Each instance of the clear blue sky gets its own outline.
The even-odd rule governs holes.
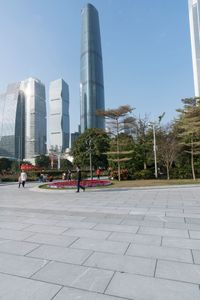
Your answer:
[[[181,98],[190,97],[194,95],[189,25],[187,0],[91,0],[90,2],[99,10],[102,44],[106,108],[116,108],[121,105],[128,104],[135,107],[135,115],[143,117],[146,112],[152,120],[163,112],[167,112],[162,123],[168,122],[176,116],[176,109],[181,107]],[[62,77],[69,84],[70,92],[70,107],[71,131],[75,131],[79,122],[79,111],[80,103],[79,96],[80,40],[80,9],[88,2],[81,0],[0,0],[0,92],[4,91],[8,83],[19,81],[31,76],[39,78],[46,86],[47,100],[48,96],[49,81]]]

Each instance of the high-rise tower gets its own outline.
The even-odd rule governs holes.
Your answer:
[[[23,81],[9,85],[6,92],[0,96],[0,156],[16,159],[32,159],[38,155],[45,154],[46,152],[46,111],[45,92],[45,88],[39,79],[29,78]]]
[[[104,117],[96,115],[96,110],[105,110],[104,95],[103,70],[101,43],[99,20],[98,12],[94,6],[88,3],[82,10],[81,14],[82,18],[81,46],[80,73],[80,111],[81,133],[83,133],[86,129],[91,128],[105,128],[105,121]]]
[[[39,80],[35,78],[30,77],[20,83],[20,90],[24,93],[25,97],[25,159],[33,158],[37,156],[42,154],[46,154],[46,139],[47,135],[46,132],[47,128],[46,123],[46,106],[45,87],[43,83]]]
[[[70,129],[69,118],[69,91],[68,84],[62,79],[58,79],[50,83],[49,96],[49,117],[50,139],[50,144],[51,148],[56,149],[56,148],[61,151],[65,151],[69,146]]]
[[[195,96],[198,97],[200,96],[200,0],[188,0],[189,11],[190,31],[191,40],[192,56],[193,68],[194,84]]]

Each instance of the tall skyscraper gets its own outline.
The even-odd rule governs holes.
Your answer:
[[[190,31],[191,40],[192,56],[193,69],[194,83],[195,96],[198,97],[200,96],[200,0],[188,0],[189,11]]]
[[[0,95],[0,156],[6,157],[14,159],[23,159],[25,155],[25,148],[24,144],[25,136],[25,107],[24,103],[25,99],[23,94],[20,90],[20,83],[16,83],[8,85],[6,93]]]
[[[37,79],[29,78],[25,80],[8,86],[6,93],[0,96],[0,156],[16,159],[31,159],[38,155],[46,153],[46,113],[45,90],[45,86]]]
[[[98,12],[94,6],[88,3],[82,10],[81,14],[82,18],[81,46],[80,73],[80,112],[81,133],[83,133],[86,129],[91,128],[100,128],[105,129],[105,121],[104,117],[96,115],[96,110],[105,110],[104,95],[103,70],[101,43],[99,20]]]
[[[69,147],[70,128],[69,119],[69,91],[68,84],[62,79],[58,79],[50,83],[49,98],[49,117],[50,139],[50,147],[55,149],[56,148],[63,152]]]

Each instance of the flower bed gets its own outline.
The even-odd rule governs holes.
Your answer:
[[[77,181],[75,180],[70,180],[72,181],[68,181],[56,182],[47,184],[48,189],[49,188],[56,189],[61,189],[75,188],[77,185]],[[88,187],[94,187],[107,186],[113,184],[108,180],[97,180],[95,179],[91,180],[87,179],[89,180],[83,180],[81,181],[81,185],[87,188]]]

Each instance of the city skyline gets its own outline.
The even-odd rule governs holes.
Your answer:
[[[176,115],[176,109],[180,107],[182,98],[194,96],[188,10],[188,0],[169,1],[162,3],[158,0],[137,2],[139,1],[126,0],[126,5],[122,5],[122,0],[90,1],[98,10],[101,21],[101,33],[104,63],[104,79],[106,108],[117,107],[124,104],[129,104],[137,109],[133,112],[137,115],[143,117],[145,113],[149,114],[151,119],[158,116],[164,111],[166,112],[163,122],[170,120]],[[13,0],[12,3],[2,3],[0,14],[0,32],[3,46],[0,64],[0,92],[4,91],[8,83],[19,81],[30,76],[39,78],[48,86],[50,81],[56,78],[64,78],[69,83],[71,99],[70,107],[71,123],[71,131],[77,131],[77,126],[80,121],[80,109],[79,86],[81,21],[80,13],[85,4],[83,0],[53,2],[44,0],[42,3],[37,0],[28,3],[24,0]]]

